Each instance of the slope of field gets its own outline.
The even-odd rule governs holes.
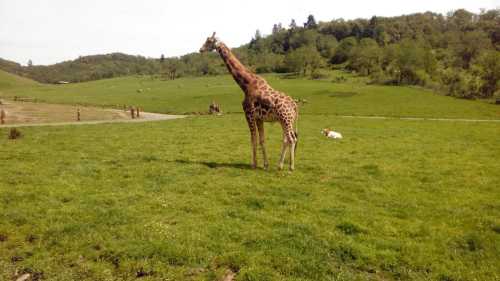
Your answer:
[[[237,280],[498,280],[500,257],[500,195],[498,188],[500,164],[499,125],[495,123],[473,123],[388,120],[357,120],[320,116],[304,115],[300,124],[301,136],[297,159],[297,170],[293,173],[276,171],[281,136],[279,126],[268,126],[268,150],[273,165],[270,172],[249,169],[250,151],[248,132],[242,114],[221,117],[200,117],[146,124],[126,124],[49,128],[22,128],[24,138],[12,142],[0,137],[0,195],[0,279],[9,280],[16,270],[41,274],[47,280],[133,280],[139,276],[151,280],[219,280],[228,269],[237,273]],[[340,142],[322,138],[318,130],[324,126],[333,126],[345,136]],[[0,135],[5,137],[6,130],[0,129]]]
[[[221,280],[230,269],[240,280],[499,280],[500,248],[500,168],[499,123],[445,122],[434,121],[345,119],[335,115],[372,115],[468,118],[498,118],[499,107],[475,101],[463,101],[412,88],[369,86],[354,80],[340,84],[325,81],[293,80],[268,76],[274,86],[309,102],[301,108],[296,169],[293,173],[276,170],[280,147],[281,133],[279,125],[266,125],[269,154],[272,166],[270,171],[250,170],[250,140],[243,114],[204,116],[154,123],[21,128],[22,139],[7,140],[8,129],[0,130],[0,280],[12,280],[21,273],[29,272],[35,280],[201,280]],[[2,90],[2,96],[25,96],[58,103],[85,103],[99,105],[139,105],[149,111],[172,112],[205,111],[210,101],[217,100],[226,112],[240,112],[242,95],[229,76],[157,81],[132,77],[61,86],[27,85]],[[326,126],[343,133],[344,139],[337,141],[325,138],[319,132]]]
[[[218,77],[186,78],[169,81],[154,80],[150,78],[128,77],[65,85],[42,85],[36,87],[5,90],[1,95],[5,97],[20,96],[35,98],[44,102],[95,105],[121,108],[125,105],[139,106],[148,111],[162,113],[175,113],[206,112],[212,99],[221,104],[223,112],[241,112],[242,93],[230,76],[216,76]],[[354,115],[373,115],[419,117],[464,118],[477,118],[500,119],[500,107],[482,102],[463,100],[438,95],[422,89],[403,87],[367,85],[352,79],[345,83],[333,83],[329,81],[317,81],[301,79],[284,79],[279,76],[272,75],[267,77],[272,86],[289,94],[296,98],[306,99],[308,103],[300,111],[305,114]]]
[[[27,87],[39,86],[40,84],[35,81],[22,77],[0,70],[0,91],[7,90],[15,88],[17,89]]]

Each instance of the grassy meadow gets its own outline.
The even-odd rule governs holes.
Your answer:
[[[194,116],[179,120],[134,124],[115,124],[22,128],[23,138],[7,140],[7,129],[0,130],[0,280],[10,280],[15,272],[29,272],[39,280],[221,280],[229,269],[236,273],[237,280],[499,280],[500,248],[500,148],[499,144],[500,122],[443,122],[437,121],[346,119],[337,115],[357,115],[499,119],[500,107],[477,101],[458,100],[415,88],[374,86],[364,84],[352,76],[345,84],[267,76],[272,85],[308,102],[301,110],[296,168],[293,173],[276,170],[280,146],[281,126],[266,124],[270,171],[250,169],[250,148],[248,131],[241,110],[242,95],[228,76],[163,81],[132,77],[58,86],[41,85],[0,76],[1,97],[24,96],[55,103],[88,104],[105,106],[138,105],[148,111],[175,113],[206,111],[211,100],[219,101],[223,111],[236,113],[219,116]],[[344,139],[335,141],[321,137],[319,130],[330,127],[344,134]]]
[[[50,85],[36,84],[31,81],[24,83],[18,83],[10,87],[3,87],[0,82],[0,97],[28,97],[43,102],[100,106],[121,108],[125,105],[139,106],[147,111],[162,113],[179,113],[206,112],[212,100],[218,102],[224,112],[242,112],[241,103],[243,95],[240,89],[229,75],[222,76],[195,78],[183,78],[165,81],[158,79],[152,79],[148,76],[129,77],[101,80],[91,82],[61,85]],[[273,87],[287,93],[295,98],[306,99],[308,103],[301,110],[301,114],[346,115],[378,115],[402,117],[478,118],[485,119],[500,119],[500,108],[483,102],[455,99],[435,94],[429,91],[417,88],[369,85],[363,82],[363,78],[353,77],[347,73],[333,72],[330,79],[316,81],[307,79],[286,79],[278,75],[269,75],[265,76]],[[340,76],[348,78],[346,83],[335,83],[331,81]],[[3,76],[0,70],[0,81]]]

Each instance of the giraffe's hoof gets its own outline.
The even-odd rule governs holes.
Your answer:
[[[256,169],[257,167],[257,165],[256,164],[252,164],[251,167],[252,169]]]
[[[289,169],[290,171],[294,171],[296,169],[294,167],[290,167]]]
[[[279,165],[281,166],[278,166],[278,170],[281,170],[279,171],[283,170],[283,166]]]
[[[269,170],[269,165],[270,164],[266,163],[264,165],[264,170]]]

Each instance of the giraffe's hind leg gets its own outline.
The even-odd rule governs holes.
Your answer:
[[[264,164],[264,169],[268,169],[269,165],[269,164],[266,152],[265,143],[265,138],[264,125],[263,120],[257,120],[256,123],[258,128],[259,138],[259,143],[262,151]]]

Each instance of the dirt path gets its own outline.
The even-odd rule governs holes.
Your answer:
[[[0,125],[0,129],[2,128],[17,127],[45,126],[54,126],[77,125],[99,124],[114,123],[139,123],[144,122],[159,121],[176,119],[188,117],[185,115],[170,115],[154,113],[142,112],[140,113],[141,117],[140,118],[132,119],[118,119],[102,120],[88,121],[84,121],[76,122],[78,121],[66,122],[28,123],[8,124]]]
[[[39,126],[51,126],[74,125],[134,122],[144,122],[168,120],[187,117],[183,115],[170,115],[154,113],[141,112],[139,118],[132,119],[129,111],[102,108],[87,106],[89,107],[69,105],[41,103],[37,103],[22,101],[6,101],[4,99],[0,105],[0,109],[6,113],[5,124],[0,124],[0,128]],[[76,121],[77,115],[81,115],[81,121]]]
[[[364,116],[344,115],[339,115],[335,117],[342,118],[352,118],[365,119],[388,120],[392,120],[390,119],[399,120],[405,120],[428,121],[441,121],[462,122],[500,122],[500,119],[475,119],[453,118],[436,118],[414,117],[400,117],[378,116]]]

